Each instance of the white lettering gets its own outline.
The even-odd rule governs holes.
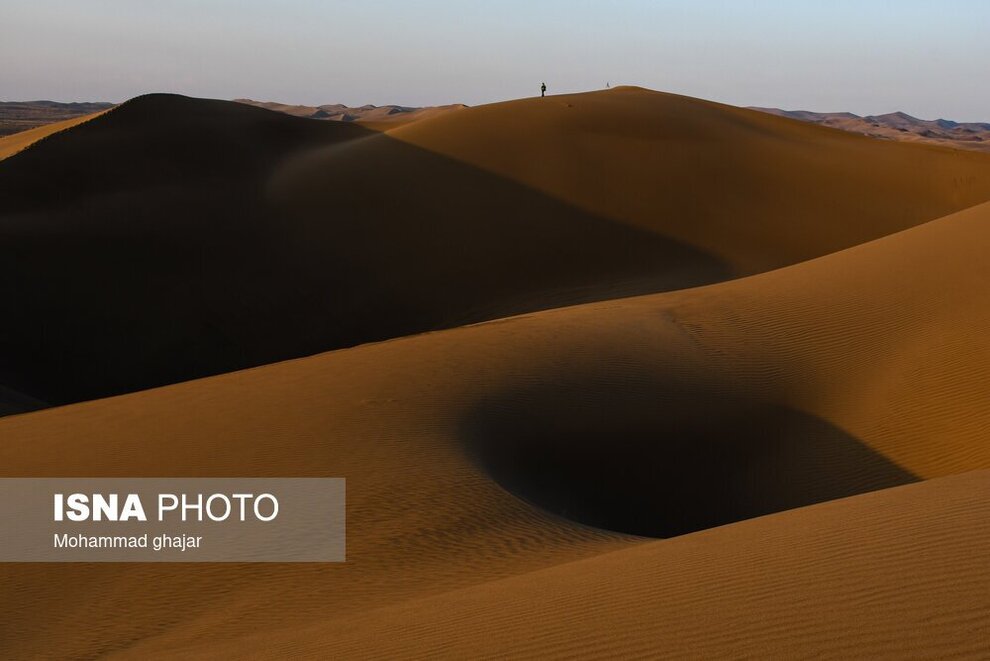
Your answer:
[[[254,512],[256,517],[263,522],[271,521],[277,517],[279,510],[278,500],[271,494],[267,493],[258,496],[254,504]],[[267,499],[271,501],[272,511],[268,517],[262,516],[260,509],[260,505],[263,499]]]

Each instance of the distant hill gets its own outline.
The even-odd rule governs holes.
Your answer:
[[[944,119],[928,120],[919,119],[903,112],[896,112],[873,116],[861,116],[846,112],[824,113],[800,110],[791,111],[774,108],[751,107],[751,109],[789,118],[815,123],[877,138],[913,142],[920,142],[990,152],[990,123],[962,123]]]
[[[8,135],[31,129],[40,126],[95,113],[112,107],[116,104],[105,102],[95,102],[63,103],[51,101],[26,101],[24,102],[0,102],[0,136]]]
[[[292,105],[269,101],[257,101],[250,99],[235,99],[235,102],[259,107],[300,117],[345,122],[360,121],[364,123],[380,123],[393,122],[397,124],[441,113],[445,111],[466,108],[464,104],[451,104],[442,106],[420,107],[411,107],[396,105],[375,106],[370,104],[357,107],[352,107],[341,104],[326,104],[318,106]]]

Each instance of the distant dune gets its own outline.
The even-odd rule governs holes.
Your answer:
[[[106,111],[101,111],[88,115],[84,115],[56,122],[44,124],[40,126],[9,135],[0,138],[0,160],[8,158],[41,140],[59,132],[95,118]]]
[[[0,137],[42,126],[104,111],[114,106],[114,104],[105,102],[92,102],[62,103],[50,101],[28,101],[26,102],[0,102]]]
[[[413,121],[426,118],[454,110],[465,108],[464,104],[453,104],[429,107],[412,107],[393,105],[378,106],[370,105],[351,107],[341,104],[327,104],[319,106],[290,105],[273,102],[256,101],[249,99],[236,99],[237,102],[305,118],[348,122],[355,121],[369,126],[386,128]]]
[[[775,108],[752,107],[753,109],[781,116],[815,123],[877,138],[910,142],[917,142],[978,151],[990,151],[990,123],[962,123],[944,119],[922,120],[901,112],[862,117],[849,112],[823,113],[804,111],[788,111]]]
[[[677,658],[980,658],[990,617],[988,383],[990,376],[990,154],[868,138],[769,114],[634,87],[530,99],[457,110],[374,131],[355,122],[316,122],[243,104],[161,95],[141,97],[0,161],[0,291],[10,318],[0,334],[0,401],[16,408],[92,400],[0,419],[0,474],[7,476],[337,476],[347,478],[347,558],[340,564],[0,564],[0,652],[11,657],[226,658],[656,657]]]

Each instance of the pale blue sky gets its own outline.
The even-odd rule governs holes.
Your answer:
[[[633,84],[741,105],[760,105],[828,111],[847,110],[863,114],[902,110],[927,119],[943,117],[964,121],[990,121],[990,3],[985,0],[804,1],[798,0],[677,1],[671,0],[502,0],[498,2],[421,0],[23,0],[0,0],[0,100],[122,100],[145,92],[166,91],[216,98],[246,97],[294,103],[401,104],[482,103],[532,95],[544,79],[553,93],[588,90],[616,84]]]

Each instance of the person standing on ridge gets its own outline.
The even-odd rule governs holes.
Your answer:
[[[541,97],[545,97],[545,95],[547,88],[547,87],[544,81],[541,85]]]

